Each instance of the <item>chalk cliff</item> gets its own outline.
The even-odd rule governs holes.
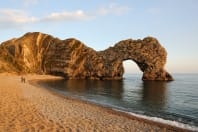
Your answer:
[[[0,46],[0,72],[6,71],[9,72],[27,73],[50,74],[59,75],[63,76],[68,79],[122,79],[124,74],[123,61],[126,60],[131,60],[135,62],[143,73],[142,80],[173,80],[172,76],[167,72],[165,71],[164,66],[166,62],[167,53],[166,51],[155,38],[149,37],[145,38],[142,40],[134,40],[130,39],[121,41],[117,43],[113,46],[103,51],[96,51],[93,49],[88,47],[80,41],[73,38],[62,40],[55,38],[50,35],[45,34],[37,32],[28,33],[23,36],[19,38],[12,39],[2,43]]]

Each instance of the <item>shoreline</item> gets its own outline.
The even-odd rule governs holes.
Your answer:
[[[40,81],[40,79],[35,79],[37,80],[29,80],[29,82],[30,84],[38,87],[43,88],[52,94],[59,97],[64,98],[68,100],[72,100],[73,101],[82,103],[90,105],[94,107],[98,107],[100,109],[107,111],[109,113],[128,118],[132,120],[136,120],[142,122],[149,123],[147,124],[154,125],[159,127],[163,127],[167,128],[167,130],[182,132],[195,131],[190,129],[189,129],[168,124],[169,123],[164,123],[159,121],[155,121],[150,119],[147,119],[150,117],[146,116],[147,118],[143,117],[145,115],[136,114],[134,113],[130,114],[130,112],[126,112],[121,110],[112,108],[107,106],[105,106],[92,102],[84,100],[83,100],[76,98],[66,96],[60,93],[58,93],[52,90],[38,84],[38,81]],[[186,124],[181,123],[181,124],[190,126],[187,124]],[[166,119],[160,118],[158,119],[162,119],[164,120]],[[181,122],[176,122],[179,123]],[[50,80],[49,78],[48,80]],[[53,78],[52,80],[54,80]],[[167,121],[169,121],[168,119]]]
[[[182,131],[186,132],[191,130],[181,128],[137,117],[124,112],[119,111],[90,102],[68,97],[57,93],[49,89],[37,85],[39,84],[34,85],[38,80],[47,79],[60,79],[60,77],[53,76],[47,75],[26,75],[27,83],[22,84],[20,81],[20,76],[16,75],[4,74],[0,74],[0,81],[5,83],[0,83],[0,102],[1,106],[0,113],[0,130],[7,131],[26,131],[24,130],[46,131],[50,130],[57,131],[57,130],[62,131],[178,131],[178,132]],[[4,115],[8,115],[4,117]]]

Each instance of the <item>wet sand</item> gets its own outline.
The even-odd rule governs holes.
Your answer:
[[[26,83],[21,83],[20,76],[16,75],[6,74],[0,74],[0,132],[27,131],[60,131],[64,132],[70,131],[75,132],[96,131],[101,131],[103,132],[108,131],[120,132],[155,131],[188,131],[183,129],[143,119],[132,116],[125,113],[119,112],[106,108],[90,103],[62,96],[39,86],[30,84],[28,80],[45,79],[61,79],[57,77],[45,75],[26,75]]]

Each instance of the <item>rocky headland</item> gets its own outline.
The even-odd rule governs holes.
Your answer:
[[[28,73],[47,74],[64,76],[67,79],[98,79],[102,80],[109,79],[122,79],[124,74],[123,61],[127,60],[131,60],[135,62],[143,73],[142,79],[145,80],[167,80],[165,81],[173,80],[172,76],[164,69],[167,57],[167,53],[165,49],[161,45],[158,40],[152,37],[147,37],[142,40],[134,40],[130,39],[121,41],[117,43],[113,46],[103,51],[96,51],[93,49],[88,47],[80,41],[73,38],[61,40],[50,35],[37,32],[28,33],[21,37],[12,39],[5,42],[1,43],[0,48],[0,72],[7,72]]]

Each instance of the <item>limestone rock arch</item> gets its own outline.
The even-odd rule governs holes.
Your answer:
[[[166,51],[155,38],[151,37],[144,38],[143,40],[134,40],[130,39],[121,41],[109,48],[103,51],[96,51],[93,49],[88,47],[80,41],[73,38],[62,40],[53,37],[53,36],[37,32],[28,33],[23,36],[19,38],[12,39],[2,43],[0,46],[0,62],[6,65],[0,67],[0,72],[2,68],[3,69],[9,71],[13,71],[21,73],[27,73],[50,74],[61,75],[68,79],[102,79],[100,80],[109,79],[123,79],[124,70],[123,65],[123,61],[127,60],[131,60],[135,62],[143,73],[142,80],[173,80],[172,76],[164,69],[165,63],[166,63],[167,53]]]
[[[131,60],[135,62],[143,73],[143,75],[142,79],[145,80],[173,80],[172,76],[167,72],[164,69],[164,65],[165,67],[167,57],[167,53],[164,47],[162,47],[158,40],[152,37],[148,37],[141,40],[134,40],[130,39],[121,41],[116,44],[115,45],[115,46],[108,49],[102,52],[103,56],[108,59],[105,61],[114,65],[112,66],[119,65],[117,71],[113,74],[116,76],[123,75],[124,71],[122,64],[123,61],[127,60]]]

